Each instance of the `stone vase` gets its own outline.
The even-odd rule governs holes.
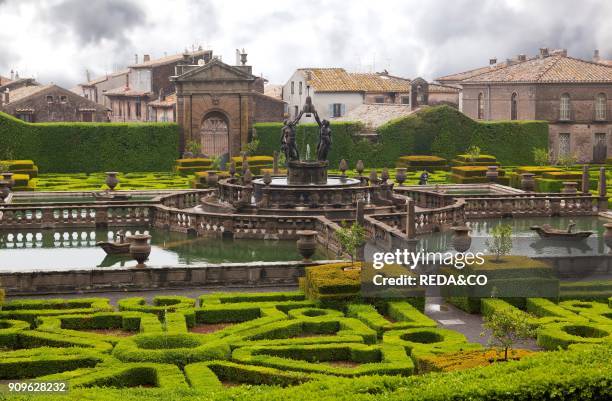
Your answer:
[[[219,177],[216,170],[209,170],[206,176],[206,180],[207,186],[211,188],[216,186],[218,182]]]
[[[13,180],[14,173],[10,172],[3,172],[0,174],[5,181],[7,181],[9,190],[10,188],[11,190],[15,183],[14,178]]]
[[[528,191],[531,192],[535,191],[535,179],[534,181],[535,174],[531,173],[524,173],[522,174],[521,175],[521,187],[524,191]]]
[[[4,203],[6,198],[8,197],[11,191],[10,192],[9,183],[5,180],[0,180],[0,203]]]
[[[355,168],[360,178],[363,174],[364,168],[364,164],[362,160],[358,160],[356,164]]]
[[[269,171],[265,171],[263,178],[263,181],[266,186],[270,185],[272,181],[272,179],[271,175]]]
[[[486,175],[487,179],[491,181],[495,181],[498,178],[499,174],[498,170],[498,166],[488,166],[487,169]]]
[[[612,253],[612,223],[606,223],[602,225],[606,228],[603,236],[605,244],[610,248],[609,254],[610,253]]]
[[[106,172],[106,179],[105,181],[106,185],[111,189],[109,190],[114,190],[117,185],[118,185],[119,181],[117,177],[118,173],[119,172]]]
[[[565,194],[576,194],[577,192],[578,183],[576,182],[563,182],[563,188],[561,192]]]
[[[348,164],[346,160],[344,159],[342,159],[339,164],[339,169],[341,172],[341,176],[342,178],[346,178],[346,171],[348,168]]]
[[[376,170],[372,170],[370,173],[369,177],[370,185],[376,185],[378,182],[378,176]]]
[[[381,176],[381,180],[383,184],[386,184],[390,177],[387,167],[382,170]]]
[[[151,252],[151,245],[148,243],[152,236],[145,234],[138,234],[130,237],[131,244],[129,248],[130,254],[138,263],[137,267],[145,267],[144,263],[148,258]]]
[[[402,186],[404,182],[405,182],[407,177],[406,175],[407,169],[405,168],[396,168],[396,182],[398,182],[399,186]]]
[[[470,228],[466,226],[457,226],[450,228],[455,232],[452,239],[452,243],[453,247],[456,251],[461,253],[466,252],[470,248],[472,240],[471,236],[469,234]]]
[[[311,230],[301,230],[296,232],[299,238],[296,242],[298,251],[305,261],[307,261],[314,255],[316,248],[316,241],[317,231]]]

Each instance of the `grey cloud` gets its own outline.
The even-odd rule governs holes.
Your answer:
[[[89,45],[97,43],[104,39],[115,41],[120,41],[126,39],[128,31],[144,23],[146,19],[145,11],[133,2],[125,0],[92,0],[88,1],[76,0],[65,0],[49,9],[49,19],[51,23],[72,30],[83,44]]]

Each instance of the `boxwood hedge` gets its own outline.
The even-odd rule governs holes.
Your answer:
[[[9,156],[34,160],[42,173],[57,172],[136,171],[171,171],[178,155],[179,143],[179,125],[171,123],[82,123],[76,122],[54,123],[27,123],[6,114],[0,112],[0,141],[2,148],[9,155],[0,153],[0,159],[5,159]]]
[[[341,159],[346,159],[352,169],[360,158],[366,166],[393,167],[400,157],[406,155],[434,155],[450,160],[458,154],[465,152],[470,145],[478,145],[484,153],[495,155],[502,164],[519,165],[534,164],[532,148],[548,148],[548,123],[541,121],[475,121],[450,106],[428,107],[411,115],[390,121],[378,128],[379,140],[377,144],[355,136],[361,128],[361,124],[348,122],[336,123],[331,124],[334,143],[329,154],[330,166],[336,167]],[[257,154],[271,155],[273,151],[278,150],[282,123],[261,123],[254,125],[260,142]],[[301,154],[305,153],[306,144],[310,144],[311,151],[315,150],[318,139],[318,126],[314,124],[300,124],[297,129],[298,146]]]

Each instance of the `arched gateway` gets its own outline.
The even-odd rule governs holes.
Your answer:
[[[201,142],[201,149],[202,153],[209,157],[216,157],[229,153],[229,128],[227,119],[221,112],[211,112],[203,118],[200,130]]]

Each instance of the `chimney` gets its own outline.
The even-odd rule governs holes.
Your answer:
[[[8,104],[10,101],[9,87],[8,89],[7,87],[4,93],[4,104]]]
[[[495,66],[493,65],[497,64],[497,58],[490,58],[489,61],[489,65],[491,66]]]
[[[524,54],[519,54],[517,57],[518,61],[522,62],[525,61],[526,61],[526,55]]]
[[[549,56],[549,49],[547,48],[540,48],[539,50],[539,54],[540,58],[544,58]]]
[[[134,56],[134,64],[138,64],[138,56],[136,53]]]
[[[236,49],[235,54],[236,59],[235,61],[235,65],[238,66],[240,65],[240,50],[238,49]]]
[[[11,69],[10,74],[11,78],[9,79],[14,80],[15,73],[14,70]]]
[[[143,57],[143,62],[149,62],[150,60],[150,55],[148,54],[144,54]]]
[[[601,59],[600,58],[599,50],[597,49],[595,49],[593,53],[593,57],[592,61],[595,62],[600,62]]]
[[[551,54],[555,56],[560,56],[567,57],[567,49],[554,49]]]

